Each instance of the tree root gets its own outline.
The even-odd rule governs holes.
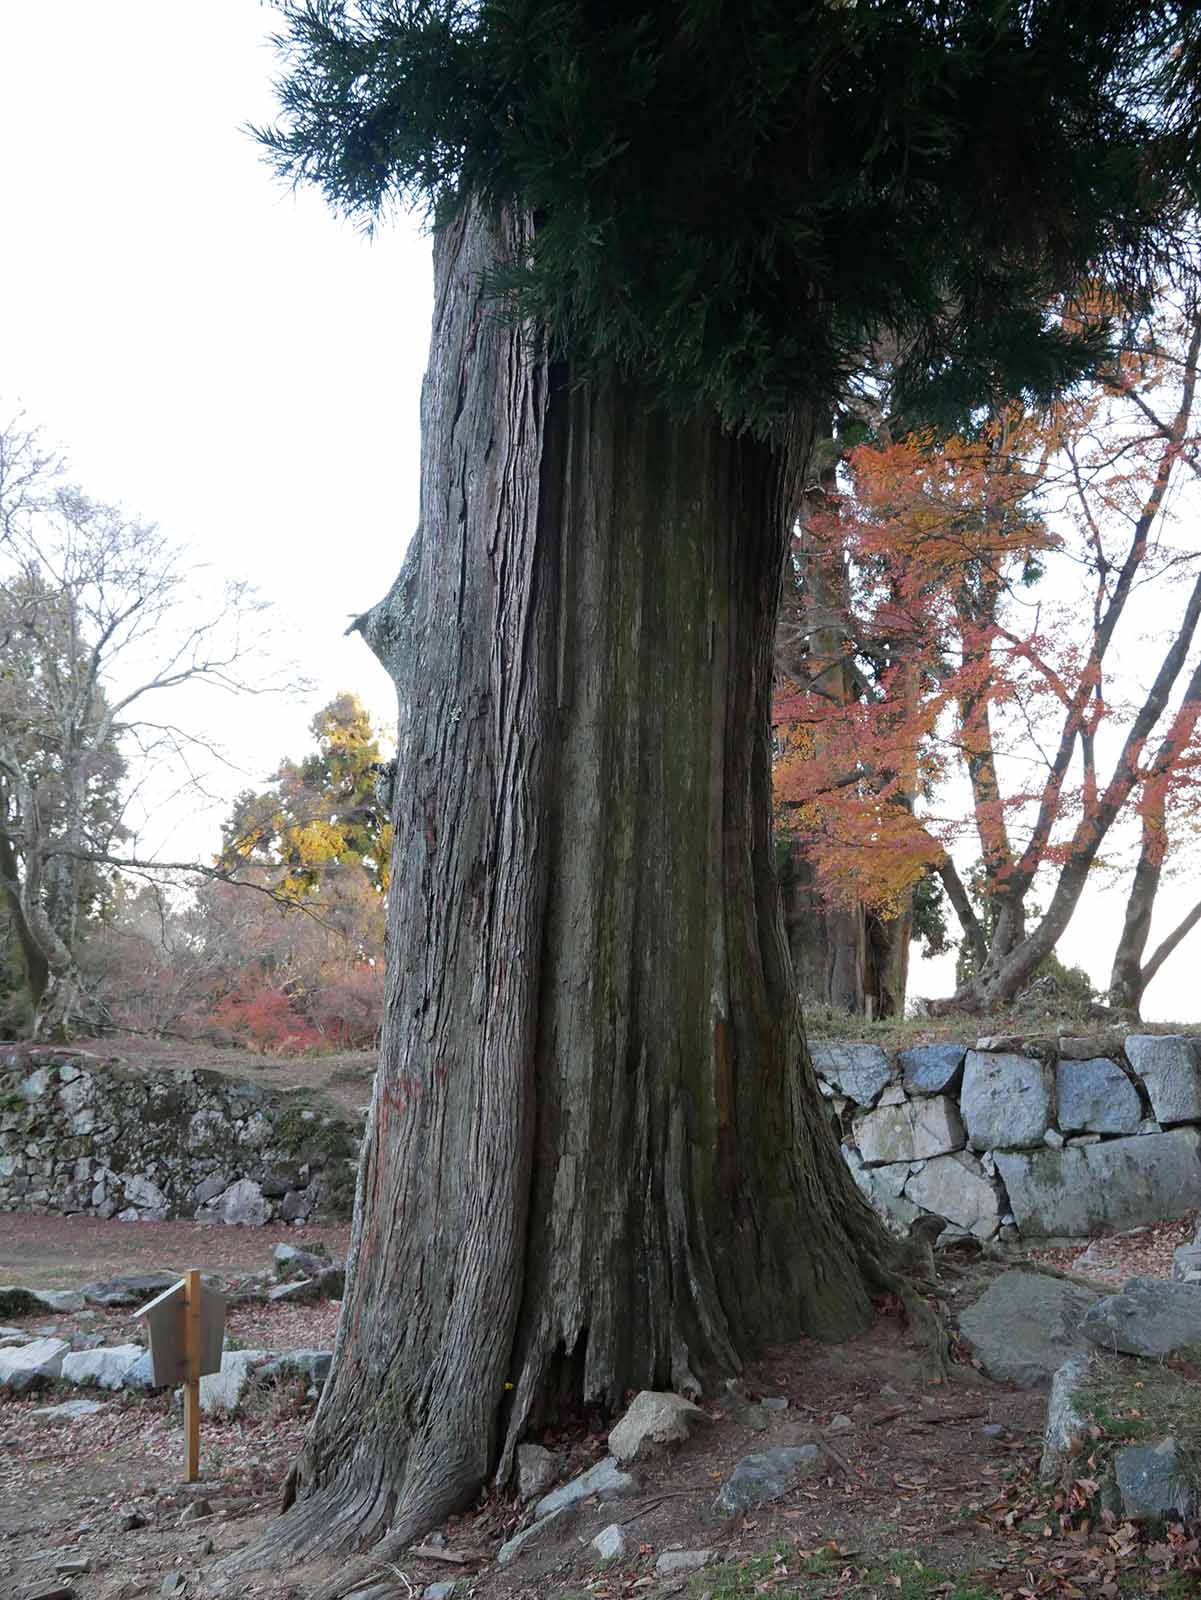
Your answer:
[[[880,1288],[897,1296],[900,1301],[908,1322],[924,1344],[923,1361],[930,1381],[942,1383],[949,1379],[951,1368],[951,1336],[945,1316],[923,1296],[918,1286],[920,1281],[917,1277],[888,1265],[876,1254],[868,1253],[864,1259],[868,1275]]]

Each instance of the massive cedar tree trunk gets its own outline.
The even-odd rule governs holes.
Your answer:
[[[313,1545],[357,1547],[387,1534],[390,1551],[468,1501],[542,1419],[590,1401],[613,1410],[631,1387],[694,1388],[707,1371],[737,1372],[742,1352],[764,1340],[845,1335],[866,1323],[871,1284],[892,1283],[883,1236],[846,1175],[805,1062],[772,861],[768,719],[774,621],[790,494],[785,452],[647,410],[629,387],[576,387],[529,356],[521,332],[501,322],[479,292],[492,234],[474,217],[439,236],[433,353],[424,391],[422,525],[397,586],[361,625],[397,680],[401,698],[387,1004],[378,1076],[360,1178],[348,1286],[333,1373],[294,1480],[296,1503],[256,1558]]]

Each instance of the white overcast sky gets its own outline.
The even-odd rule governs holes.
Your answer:
[[[313,711],[341,688],[356,691],[382,726],[395,718],[391,686],[359,640],[342,638],[346,622],[387,591],[417,517],[418,399],[431,317],[429,243],[414,223],[398,223],[370,241],[329,213],[316,193],[292,194],[275,181],[243,127],[273,120],[272,10],[248,0],[0,0],[0,145],[5,155],[0,211],[0,421],[20,405],[67,454],[75,479],[93,496],[120,503],[194,548],[218,573],[251,581],[278,609],[277,625],[314,685],[304,700],[209,701],[204,714],[234,761],[220,779],[230,796],[248,782],[262,782],[283,755],[303,753]],[[1060,948],[1104,981],[1123,896],[1112,887],[1091,894]],[[160,807],[146,842],[185,856],[215,847],[221,808]],[[1201,1011],[1193,975],[1201,939],[1195,934],[1149,992],[1147,1016],[1189,1019]],[[936,995],[951,987],[949,962],[925,963],[914,956],[910,992]],[[1169,926],[1198,892],[1183,886],[1163,896]]]

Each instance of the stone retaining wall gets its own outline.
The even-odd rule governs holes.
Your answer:
[[[1084,1236],[1174,1217],[1201,1204],[1201,1037],[1109,1033],[1086,1038],[982,1038],[971,1044],[931,1044],[891,1053],[874,1044],[815,1042],[810,1048],[823,1094],[829,1099],[848,1164],[860,1189],[895,1231],[903,1233],[925,1212],[946,1218],[952,1230],[990,1239],[1006,1227],[1028,1236]]]
[[[359,1128],[301,1091],[280,1093],[209,1070],[153,1071],[71,1050],[0,1045],[0,1210],[89,1214],[123,1220],[191,1219],[260,1224],[273,1220],[302,1221],[316,1213],[346,1213],[352,1201]]]

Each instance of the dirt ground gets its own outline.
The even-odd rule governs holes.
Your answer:
[[[1036,1480],[1046,1395],[992,1383],[962,1359],[947,1383],[934,1384],[893,1303],[882,1301],[871,1333],[841,1348],[808,1342],[766,1351],[745,1377],[746,1394],[788,1399],[787,1410],[767,1412],[765,1432],[747,1425],[744,1412],[716,1394],[704,1401],[714,1423],[675,1455],[639,1469],[635,1495],[566,1513],[508,1567],[494,1564],[499,1544],[529,1518],[511,1497],[487,1493],[473,1510],[446,1523],[437,1539],[383,1571],[363,1566],[362,1579],[387,1584],[371,1600],[416,1600],[430,1583],[456,1579],[455,1600],[570,1600],[682,1596],[689,1600],[741,1600],[764,1594],[813,1596],[817,1600],[901,1595],[901,1600],[1163,1595],[1178,1600],[1201,1592],[1201,1573],[1187,1571],[1188,1552],[1155,1553],[1128,1527],[1084,1529]],[[317,1561],[286,1571],[222,1574],[219,1559],[252,1543],[274,1517],[283,1480],[313,1413],[299,1384],[256,1394],[239,1420],[204,1423],[201,1485],[182,1484],[182,1416],[168,1398],[103,1397],[104,1410],[75,1423],[37,1420],[33,1413],[60,1395],[0,1401],[0,1597],[27,1600],[67,1583],[77,1600],[132,1600],[160,1595],[172,1574],[186,1580],[182,1600],[306,1600],[346,1562]],[[192,1263],[235,1274],[266,1264],[275,1231],[109,1223],[70,1236],[79,1219],[2,1218],[5,1258],[61,1259],[96,1277],[114,1263],[144,1266]],[[768,1509],[731,1521],[714,1515],[713,1496],[732,1464],[748,1453],[807,1440],[819,1444],[822,1470]],[[241,1345],[268,1349],[330,1347],[338,1307],[238,1309],[229,1330]],[[1190,1218],[1088,1246],[1099,1284],[1141,1272],[1167,1275],[1173,1246],[1193,1227]],[[545,1439],[571,1476],[605,1454],[606,1423]],[[692,1578],[657,1578],[655,1558],[673,1547],[712,1550],[715,1560]],[[624,1525],[626,1556],[600,1565],[588,1541],[613,1521]],[[128,1313],[112,1312],[89,1323],[113,1343],[129,1329]],[[58,1223],[64,1238],[23,1246],[13,1241],[23,1228]],[[338,1255],[345,1237],[327,1228],[306,1230]],[[947,1280],[959,1300],[973,1299],[981,1281]],[[1070,1268],[1086,1251],[1078,1245],[1053,1255]],[[55,1578],[56,1566],[86,1560],[88,1570]],[[70,1319],[27,1318],[47,1330]]]

